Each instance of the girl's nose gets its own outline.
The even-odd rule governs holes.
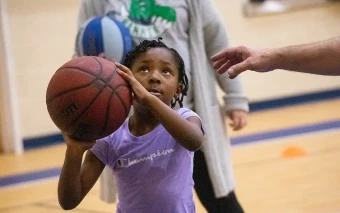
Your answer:
[[[160,79],[159,74],[158,72],[152,72],[150,78],[149,79],[149,83],[160,83]]]

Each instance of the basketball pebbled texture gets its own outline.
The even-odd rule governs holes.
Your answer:
[[[48,86],[46,94],[46,100],[47,108],[51,118],[58,128],[65,133],[79,140],[90,141],[105,137],[111,134],[121,126],[127,117],[131,107],[131,91],[127,82],[117,73],[115,64],[103,58],[91,56],[82,56],[74,59],[66,63],[58,69],[51,79]]]

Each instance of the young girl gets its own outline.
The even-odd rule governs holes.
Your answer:
[[[206,142],[202,148],[195,152],[193,177],[195,184],[195,189],[199,199],[209,213],[244,213],[243,209],[239,203],[235,191],[236,183],[233,170],[229,133],[225,127],[225,121],[226,115],[230,120],[230,125],[235,130],[241,130],[247,123],[248,101],[243,89],[240,77],[231,80],[226,74],[218,75],[213,68],[210,57],[230,45],[226,29],[221,16],[215,6],[215,0],[80,0],[78,23],[80,28],[88,19],[98,16],[110,15],[128,27],[135,43],[139,44],[142,40],[152,40],[162,36],[165,44],[177,50],[184,60],[189,84],[189,89],[183,101],[183,106],[193,110],[200,116],[204,125]],[[100,192],[101,198],[107,202],[115,202],[115,188],[112,175],[106,168],[101,176]],[[223,92],[223,108],[219,104],[216,88],[216,81]]]
[[[171,108],[178,102],[182,106],[182,100],[188,89],[188,83],[184,67],[184,62],[176,50],[169,48],[159,40],[154,41],[145,40],[127,55],[124,63],[126,66],[118,64],[119,72],[130,84],[134,95],[133,103],[134,107],[134,114],[116,131],[108,137],[96,141],[77,141],[65,135],[64,136],[67,146],[66,155],[59,182],[58,189],[59,203],[63,209],[71,209],[76,207],[94,185],[107,164],[112,170],[116,178],[119,201],[117,205],[117,213],[195,213],[195,207],[193,197],[193,152],[201,147],[203,142],[203,131],[200,118],[191,109],[181,108],[176,111]],[[82,155],[87,151],[83,165],[82,163]]]

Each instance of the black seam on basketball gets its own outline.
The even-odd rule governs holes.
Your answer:
[[[105,84],[112,90],[113,90],[117,87],[113,88],[109,83],[114,77],[115,76],[117,67],[115,69],[111,74],[107,80],[103,78],[98,79]]]
[[[69,94],[67,93],[72,92],[78,89],[84,88],[91,85],[97,81],[95,80],[98,80],[102,82],[112,90],[113,90],[122,85],[126,85],[125,84],[121,84],[114,88],[109,84],[109,81],[114,77],[117,72],[116,70],[119,68],[115,67],[115,69],[112,73],[108,80],[104,80],[103,78],[98,78],[97,76],[87,72],[81,69],[74,67],[66,67],[61,69],[70,68],[72,68],[79,71],[82,71],[96,78],[93,81],[86,85],[80,87],[74,88],[65,92],[59,93],[58,94],[54,96],[49,98],[46,102],[47,103],[48,103],[54,100],[54,99],[60,97],[58,96],[63,96],[65,94]]]
[[[106,127],[108,120],[108,115],[107,117],[109,109],[111,108],[110,105],[113,95],[115,95],[115,93],[111,93],[110,96],[110,98],[107,106],[106,113],[106,114],[103,127],[100,133],[101,134],[103,133],[106,128]],[[109,77],[109,79],[107,80],[100,79],[108,86],[110,86],[108,82],[112,80],[112,79],[115,75],[117,67],[116,67],[114,71],[113,69],[113,71]]]
[[[111,93],[109,101],[107,107],[105,119],[103,127],[100,133],[100,135],[105,131],[108,121],[108,115],[112,112],[110,111],[111,109],[110,104],[113,97],[114,99],[115,95],[120,101],[124,108],[125,113],[125,117],[127,117],[129,112],[126,105],[123,100],[120,96],[118,92],[116,92],[117,90],[123,86],[127,87],[126,85],[122,85],[121,87],[120,85],[118,89],[116,86],[116,89]]]
[[[47,100],[46,101],[47,104],[50,104],[48,103],[55,100],[55,99],[60,97],[64,95],[75,91],[76,90],[85,88],[94,84],[98,79],[93,79],[93,81],[85,85],[79,87],[73,88],[64,92],[59,93],[55,95],[52,97],[51,97]]]
[[[112,98],[117,94],[113,92],[110,94],[109,102],[108,100],[106,114],[104,124],[100,133],[100,135],[103,134],[104,130],[105,131],[108,121],[108,116],[110,113],[111,105],[110,105]]]
[[[113,71],[113,75],[108,79],[106,83],[108,84],[109,81],[113,79],[112,78],[119,72],[117,72],[118,68],[116,65]]]
[[[110,106],[110,105],[112,98],[116,93],[114,92],[113,91],[110,95],[109,101],[107,107],[106,114],[104,122],[104,124],[100,133],[101,135],[105,130],[107,125],[108,119],[108,112],[111,107]],[[109,81],[111,81],[115,75],[117,67],[115,67],[115,69],[109,77],[108,80],[103,80],[103,81],[107,86],[111,86],[109,84]]]
[[[70,123],[66,128],[67,129],[71,126],[75,124],[87,111],[100,95],[104,90],[106,87],[106,85],[103,86],[103,87],[98,93],[91,101],[86,107],[87,108],[84,108],[82,112],[79,113],[78,117],[77,117],[71,122]]]
[[[57,70],[55,71],[57,72],[61,70],[71,68],[79,70],[84,72],[93,76],[97,76],[95,74],[91,74],[93,73],[87,71],[87,70],[74,66],[63,66],[61,67]],[[97,57],[90,57],[96,60],[95,61],[99,63],[100,69],[100,73],[101,71],[100,75],[102,72],[102,66],[98,59],[95,58]]]
[[[116,70],[118,69],[117,66],[107,80],[105,79],[101,79],[104,83],[108,85],[111,89],[113,89],[109,83],[114,77],[117,71]]]
[[[114,92],[119,99],[123,106],[125,111],[125,116],[127,116],[129,112],[128,113],[127,105],[126,107],[125,103],[121,97],[118,92],[115,92],[120,88],[118,88],[114,90]]]
[[[66,69],[70,69],[69,68],[77,70],[83,72],[92,76],[96,78],[96,80],[99,80],[106,84],[109,88],[113,90],[118,87],[113,88],[109,83],[110,80],[114,77],[117,72],[116,70],[119,68],[115,67],[115,69],[113,73],[112,73],[113,75],[109,77],[111,79],[106,80],[91,73],[83,69],[77,68],[79,67],[75,67],[69,66],[71,67],[64,67],[58,70]],[[121,84],[117,86],[124,85],[125,85],[125,84]]]
[[[114,92],[120,88],[121,87],[125,87],[130,88],[125,84],[121,84],[116,87],[115,88],[113,91]]]
[[[99,65],[100,69],[99,73],[100,71],[99,75],[100,79],[103,73],[103,69],[102,65],[99,60],[95,57],[91,57],[95,60],[95,62],[96,60]]]
[[[81,72],[88,74],[91,76],[95,77],[97,78],[98,76],[97,75],[87,71],[87,70],[77,67],[71,66],[66,66],[68,67],[63,67],[57,70],[58,71],[66,69],[74,69]]]

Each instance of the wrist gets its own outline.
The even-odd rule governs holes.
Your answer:
[[[146,95],[143,101],[143,104],[147,107],[149,108],[154,106],[154,104],[156,101],[160,101],[156,96],[149,94],[147,95]]]
[[[285,63],[285,54],[286,50],[283,48],[279,48],[275,49],[271,49],[269,51],[271,52],[268,54],[270,57],[270,65],[271,65],[269,69],[271,71],[275,69],[281,69],[285,68],[283,66]]]
[[[83,148],[85,147],[70,145],[69,144],[67,145],[66,154],[69,154],[73,156],[83,156],[83,154],[89,149]]]

